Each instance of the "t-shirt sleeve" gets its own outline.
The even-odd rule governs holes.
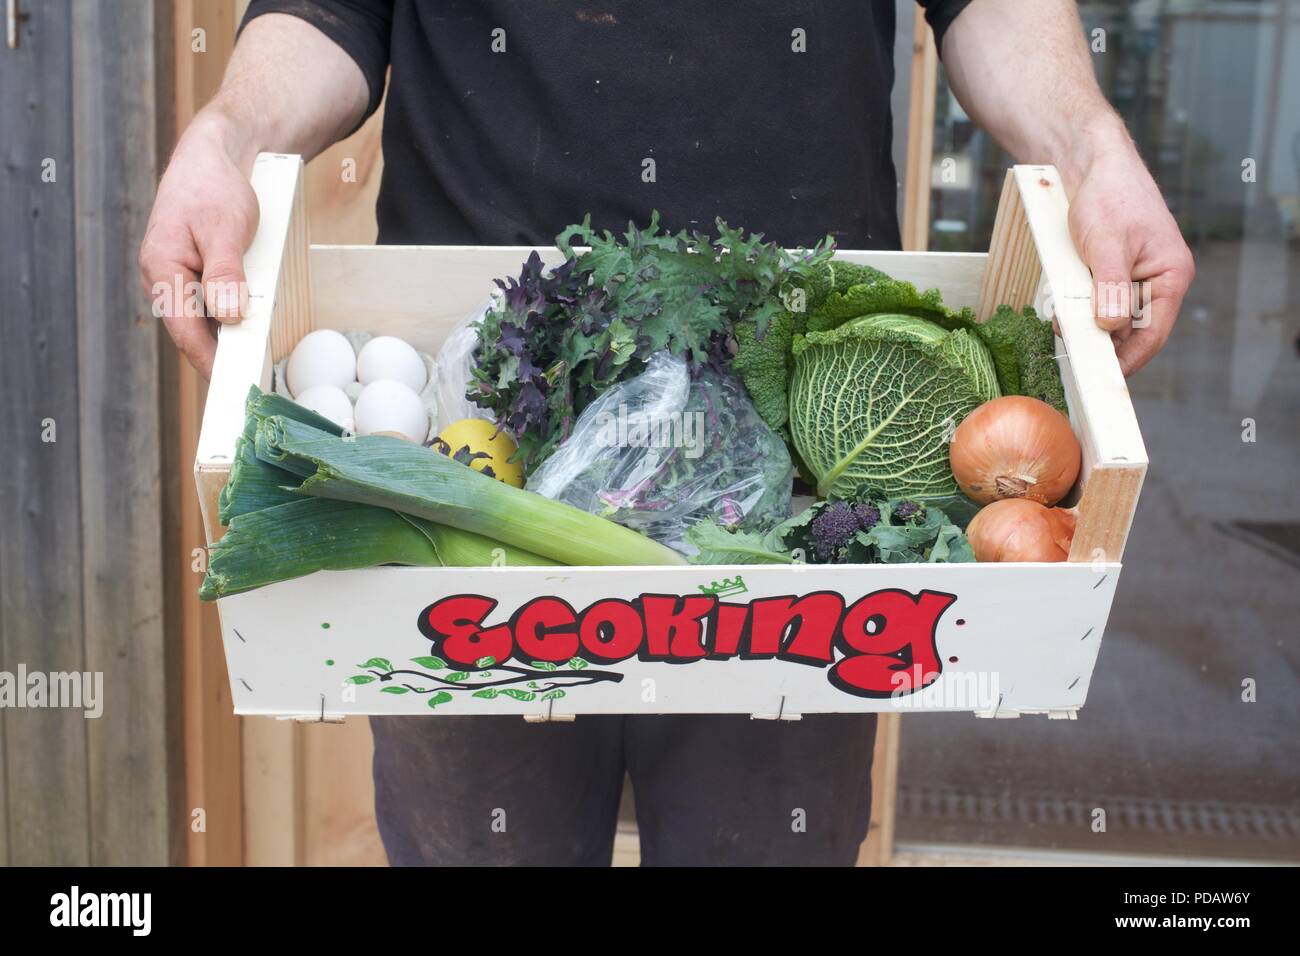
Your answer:
[[[367,82],[369,94],[366,116],[374,112],[382,99],[388,65],[393,12],[393,0],[251,0],[240,26],[241,32],[253,18],[269,13],[280,13],[295,16],[313,25],[340,47],[356,62]]]
[[[971,0],[917,0],[925,9],[925,16],[934,33],[937,50],[942,54],[942,44],[945,33],[951,24],[962,11],[968,6]]]

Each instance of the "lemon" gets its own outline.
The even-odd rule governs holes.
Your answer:
[[[468,418],[452,423],[440,432],[432,444],[435,450],[507,484],[521,489],[525,483],[522,465],[508,461],[517,452],[517,445],[504,431],[498,432],[495,423],[484,419]]]

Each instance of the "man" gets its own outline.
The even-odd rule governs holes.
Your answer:
[[[144,285],[202,279],[210,315],[237,322],[243,257],[259,215],[247,177],[259,150],[315,155],[357,127],[378,106],[390,67],[383,143],[385,167],[377,211],[381,243],[548,244],[563,226],[590,211],[594,224],[615,229],[658,208],[669,227],[710,226],[715,215],[793,246],[833,233],[842,248],[896,248],[899,243],[891,149],[893,3],[835,0],[730,4],[482,0],[253,0],[220,93],[186,130],[163,178],[140,257]],[[608,864],[624,771],[632,778],[645,863],[852,863],[869,821],[873,716],[825,715],[794,722],[758,722],[745,716],[583,717],[571,724],[529,725],[515,718],[374,719],[377,817],[391,862]],[[1145,365],[1167,339],[1194,269],[1190,253],[1117,115],[1100,94],[1071,0],[923,0],[955,93],[969,113],[1021,162],[1055,163],[1071,196],[1074,241],[1099,283],[1147,283],[1150,320],[1133,329],[1125,300],[1097,321],[1112,332],[1126,373]],[[164,317],[175,342],[205,376],[211,369],[216,339],[208,321],[177,315]]]

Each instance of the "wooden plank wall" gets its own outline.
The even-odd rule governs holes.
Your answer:
[[[18,49],[0,51],[0,127],[4,132],[3,193],[0,204],[0,286],[5,300],[0,315],[0,393],[5,411],[0,417],[0,444],[6,459],[0,473],[0,670],[15,673],[21,664],[29,671],[84,671],[80,499],[81,467],[78,412],[75,292],[75,196],[73,188],[72,67],[68,0],[37,5],[21,28]],[[7,862],[14,864],[90,863],[87,720],[76,710],[0,710],[4,753]]]
[[[0,445],[6,457],[0,479],[0,671],[87,673],[101,680],[102,716],[90,720],[74,708],[0,710],[0,861],[15,864],[166,864],[179,860],[179,750],[175,747],[176,660],[167,650],[159,431],[158,328],[138,290],[134,263],[156,174],[154,5],[53,0],[28,8],[17,49],[0,50],[0,127],[4,132],[0,203],[0,327],[5,345],[0,352]]]
[[[161,477],[158,382],[159,327],[138,287],[137,250],[144,234],[155,177],[153,6],[117,2],[73,2],[71,22],[76,220],[77,347],[81,461],[82,595],[85,621],[84,646],[87,670],[104,673],[104,716],[88,724],[92,862],[168,861],[172,778],[168,735],[179,696],[168,697],[179,662],[165,639],[160,509]]]
[[[186,858],[191,865],[241,865],[244,839],[240,722],[233,712],[216,608],[198,601],[196,579],[187,560],[175,588],[180,610],[186,808],[200,815],[187,829]],[[169,154],[180,132],[218,89],[233,46],[240,7],[236,0],[175,0],[170,32],[157,34],[158,59],[171,58],[173,80],[170,90],[160,90],[160,103],[167,102],[171,112],[165,147]],[[188,557],[206,544],[192,473],[207,385],[170,342],[165,346],[165,383],[175,412],[170,423],[176,453],[168,471],[168,484],[177,498],[178,554]]]

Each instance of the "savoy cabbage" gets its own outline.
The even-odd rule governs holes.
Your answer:
[[[827,331],[811,331],[795,337],[792,348],[794,363],[789,400],[789,425],[795,449],[816,481],[818,497],[852,499],[863,486],[877,488],[887,496],[930,497],[952,495],[958,490],[949,465],[948,444],[954,429],[976,406],[1001,395],[992,358],[978,335],[962,327],[950,331],[930,321],[912,315],[868,315]]]

